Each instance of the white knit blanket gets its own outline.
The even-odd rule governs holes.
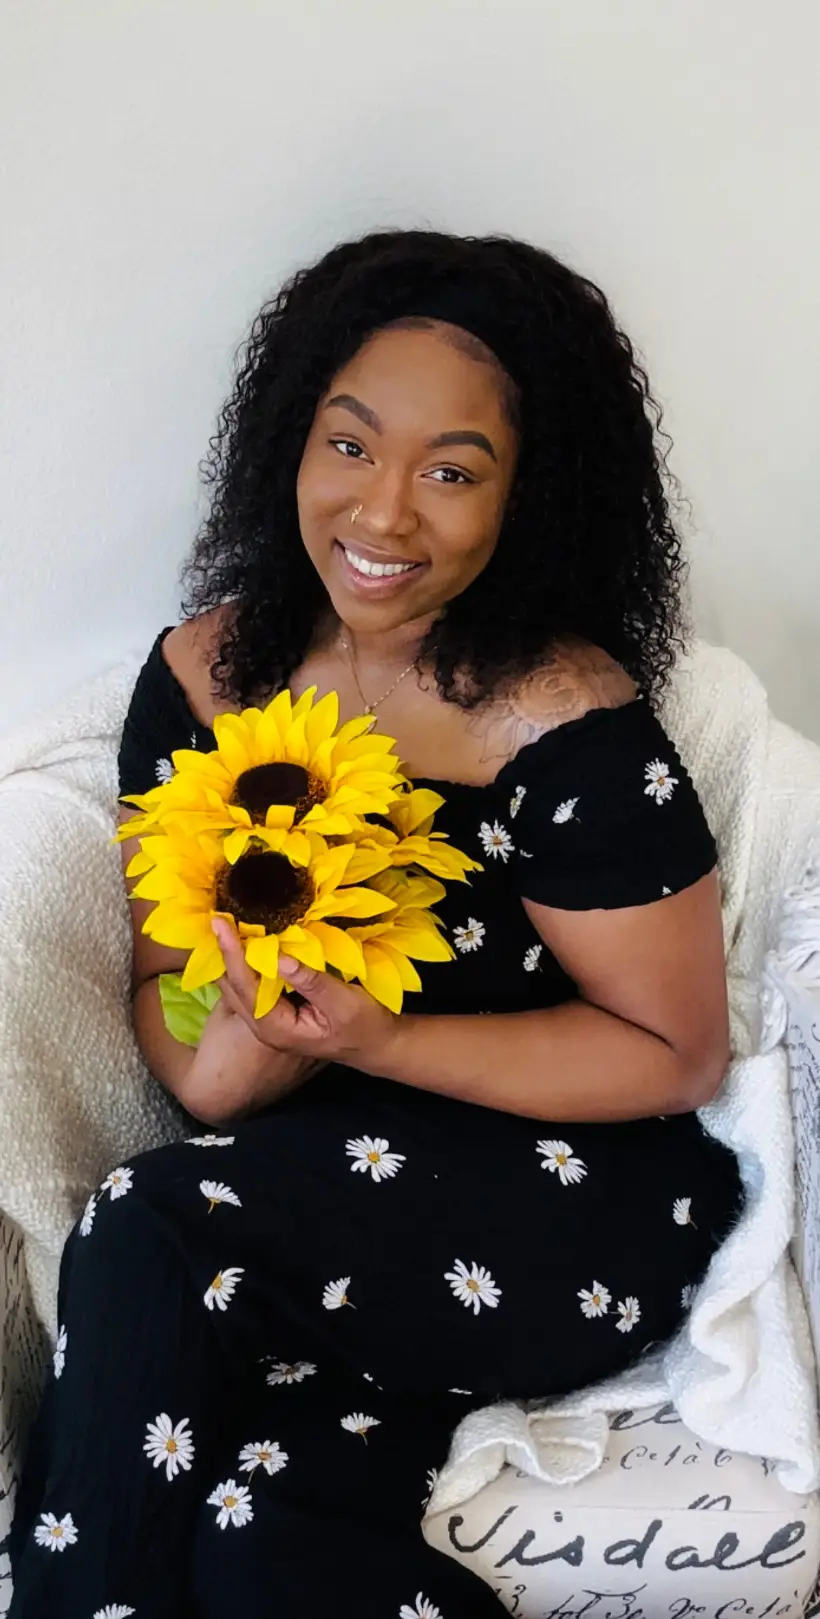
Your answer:
[[[604,1411],[672,1397],[688,1427],[713,1443],[779,1459],[783,1484],[801,1492],[820,1483],[820,1458],[812,1360],[804,1308],[787,1253],[793,1226],[793,1155],[785,1052],[783,999],[775,979],[790,947],[804,966],[820,945],[820,886],[789,900],[790,923],[784,933],[783,898],[805,881],[812,836],[820,829],[820,750],[770,719],[764,690],[744,664],[727,652],[701,646],[678,670],[664,716],[703,798],[720,850],[736,1061],[720,1097],[702,1115],[707,1128],[738,1152],[748,1194],[745,1215],[713,1263],[685,1333],[659,1360],[645,1361],[628,1377],[540,1414],[505,1405],[472,1415],[460,1428],[430,1507],[439,1512],[469,1497],[508,1461],[550,1480],[572,1482],[601,1463],[606,1439]],[[89,1191],[119,1159],[170,1140],[181,1132],[179,1113],[146,1073],[131,1031],[128,1010],[129,925],[117,853],[108,843],[114,823],[117,742],[140,660],[132,660],[90,685],[52,717],[0,743],[0,1285],[5,1257],[8,1301],[0,1300],[0,1548],[4,1498],[11,1494],[19,1462],[20,1434],[40,1376],[37,1321],[53,1332],[60,1248]]]

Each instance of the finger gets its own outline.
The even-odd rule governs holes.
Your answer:
[[[247,964],[238,935],[233,927],[222,919],[217,918],[212,921],[212,928],[222,953],[225,964],[225,974],[220,983],[220,987],[234,1010],[244,1016],[252,1015],[256,997],[257,979]]]
[[[279,955],[279,970],[286,983],[314,1007],[324,1007],[328,1010],[346,999],[350,991],[350,984],[345,984],[338,978],[332,978],[331,973],[318,973],[314,967],[305,967],[288,955]]]

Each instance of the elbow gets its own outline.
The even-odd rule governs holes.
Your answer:
[[[715,1099],[722,1085],[729,1067],[731,1055],[728,1038],[715,1043],[709,1050],[696,1055],[679,1058],[679,1070],[672,1100],[664,1110],[669,1114],[681,1114],[693,1112],[707,1105]]]

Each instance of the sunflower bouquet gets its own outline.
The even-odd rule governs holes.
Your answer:
[[[160,989],[166,1025],[179,1040],[196,1045],[226,964],[211,925],[216,917],[233,921],[249,967],[258,975],[255,1017],[267,1015],[287,986],[279,971],[280,955],[359,984],[394,1013],[401,1010],[404,993],[422,987],[414,960],[444,962],[454,955],[432,908],[446,893],[441,879],[463,881],[480,865],[450,845],[445,834],[433,830],[434,816],[445,800],[431,790],[414,787],[401,773],[392,738],[375,733],[373,718],[364,714],[339,727],[339,703],[334,692],[315,702],[315,686],[294,701],[286,689],[266,706],[216,717],[214,751],[177,750],[170,780],[144,794],[123,799],[139,812],[119,828],[118,840],[138,838],[141,846],[126,870],[136,880],[131,897],[153,903],[142,931],[158,943],[190,952],[182,975],[162,975]]]

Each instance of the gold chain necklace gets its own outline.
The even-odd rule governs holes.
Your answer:
[[[410,663],[384,693],[372,702],[368,702],[362,689],[359,679],[352,650],[348,642],[340,635],[340,643],[347,656],[356,686],[363,705],[363,713],[370,716],[389,697],[416,667],[416,660]]]

